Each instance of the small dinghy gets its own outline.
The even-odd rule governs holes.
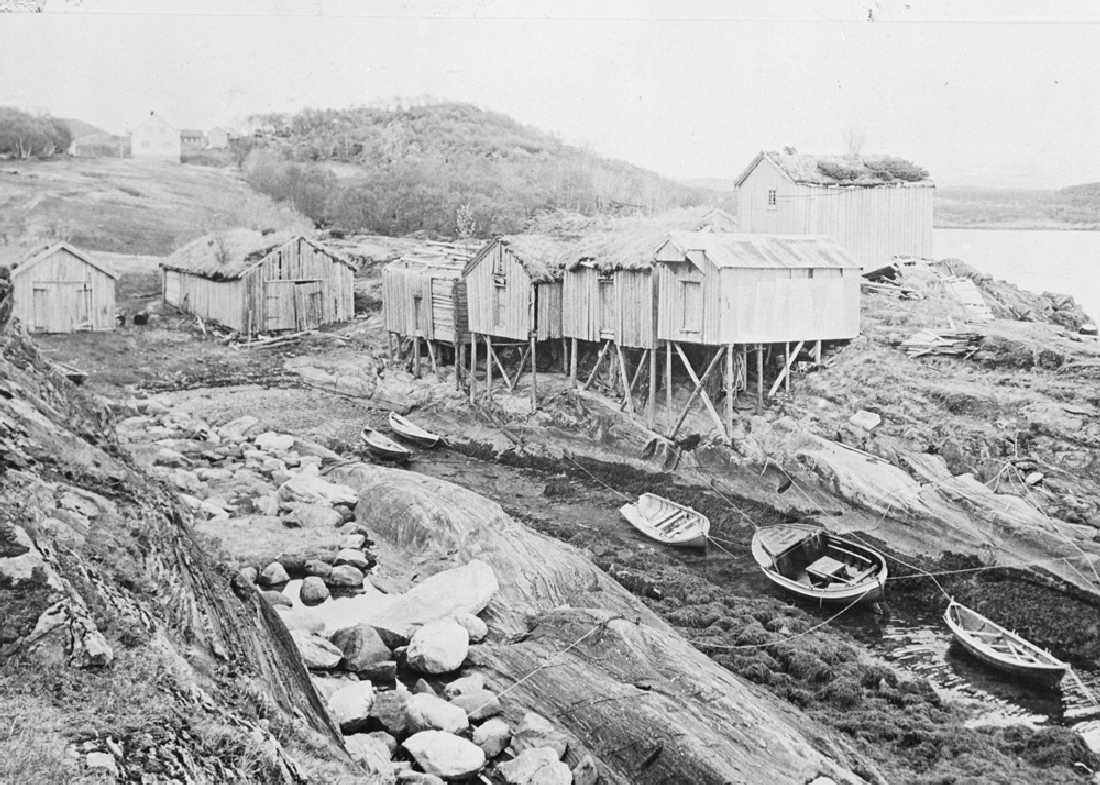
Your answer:
[[[753,557],[771,581],[787,591],[804,598],[828,602],[844,603],[860,599],[870,602],[881,598],[887,578],[887,565],[883,555],[868,547],[831,533],[819,526],[806,524],[783,524],[758,529],[753,537],[751,547]]]
[[[416,425],[401,415],[394,412],[389,414],[389,425],[391,430],[401,438],[423,447],[430,448],[437,446],[440,440],[439,436]]]
[[[706,547],[710,524],[707,517],[688,507],[652,493],[642,493],[636,502],[624,504],[620,509],[621,514],[633,526],[645,535],[665,544],[681,547]]]
[[[88,373],[81,369],[70,364],[55,360],[51,362],[52,366],[62,375],[77,385],[81,385],[86,380]]]
[[[1068,669],[1068,665],[1014,632],[1009,631],[977,612],[952,600],[944,614],[944,619],[958,644],[973,656],[998,670],[1053,686],[1060,682]]]
[[[380,459],[402,463],[408,462],[412,455],[411,451],[377,430],[366,426],[362,431],[361,438],[372,455]]]

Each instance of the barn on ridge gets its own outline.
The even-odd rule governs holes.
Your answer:
[[[903,159],[884,156],[824,156],[801,154],[790,147],[781,152],[767,151],[758,154],[736,181],[738,232],[785,235],[801,234],[831,237],[866,270],[889,264],[895,256],[931,257],[934,185],[927,171]]]
[[[64,242],[57,242],[30,249],[12,250],[9,271],[12,288],[13,314],[30,333],[68,333],[80,331],[112,331],[116,325],[116,283],[119,275],[108,265],[91,254],[79,250]]]
[[[666,346],[666,381],[671,375],[674,352],[691,375],[701,402],[724,433],[732,432],[733,404],[738,391],[745,388],[747,352],[751,346],[756,355],[757,406],[762,408],[764,396],[764,352],[781,355],[783,366],[771,388],[770,395],[788,380],[792,365],[805,347],[812,347],[812,357],[820,363],[821,341],[851,339],[859,335],[861,266],[830,238],[799,235],[786,236],[700,232],[672,232],[654,255],[657,278],[657,336]],[[726,406],[725,418],[720,417],[704,386],[724,356],[723,382]],[[688,348],[695,348],[695,356],[709,356],[709,363],[700,376],[689,360]],[[669,437],[673,437],[687,413],[687,408],[670,424]]]
[[[161,264],[164,301],[186,312],[214,321],[239,332],[251,334],[287,330],[300,331],[350,320],[354,314],[354,265],[340,255],[300,235],[261,232],[247,229],[234,229],[201,237],[180,248]]]
[[[414,375],[419,376],[422,344],[435,371],[443,363],[446,352],[455,365],[457,386],[469,336],[466,288],[463,272],[483,243],[479,242],[458,242],[450,243],[429,241],[388,264],[382,270],[382,291],[384,322],[389,338],[390,356],[403,359],[411,351]]]
[[[483,247],[464,268],[470,336],[471,401],[476,393],[477,343],[479,338],[484,341],[486,356],[487,391],[491,394],[494,363],[500,372],[507,387],[513,390],[529,359],[532,376],[531,390],[532,408],[536,406],[536,385],[535,374],[538,343],[562,338],[562,251],[567,242],[549,235],[529,234],[495,238]],[[502,347],[519,348],[518,367],[512,372],[505,372],[497,351]]]

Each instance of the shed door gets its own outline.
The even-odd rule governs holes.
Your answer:
[[[294,282],[270,280],[264,283],[265,299],[265,321],[264,328],[269,331],[280,330],[289,330],[295,328],[295,311]]]
[[[295,314],[295,329],[300,331],[319,327],[323,321],[323,309],[321,281],[294,281],[293,286],[293,291]]]
[[[616,309],[615,304],[615,289],[613,273],[601,273],[598,277],[598,322],[600,339],[616,339],[615,322]]]
[[[51,293],[57,288],[45,283],[33,283],[32,288],[32,319],[31,332],[46,332],[50,326],[50,304]]]

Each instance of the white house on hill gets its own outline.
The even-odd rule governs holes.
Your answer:
[[[136,159],[149,159],[179,162],[181,158],[181,142],[180,131],[151,111],[148,116],[131,132],[131,156]]]

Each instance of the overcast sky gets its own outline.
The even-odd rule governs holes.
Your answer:
[[[325,0],[48,0],[43,14],[0,14],[0,102],[79,118],[119,133],[153,109],[178,126],[199,127],[238,122],[250,113],[348,105],[424,95],[475,103],[553,132],[565,140],[681,178],[734,178],[757,150],[791,145],[812,152],[844,152],[852,138],[863,139],[863,151],[897,153],[927,166],[938,183],[1049,187],[1100,179],[1100,4],[1082,1],[882,0],[806,0],[800,3],[529,0],[379,1]]]

